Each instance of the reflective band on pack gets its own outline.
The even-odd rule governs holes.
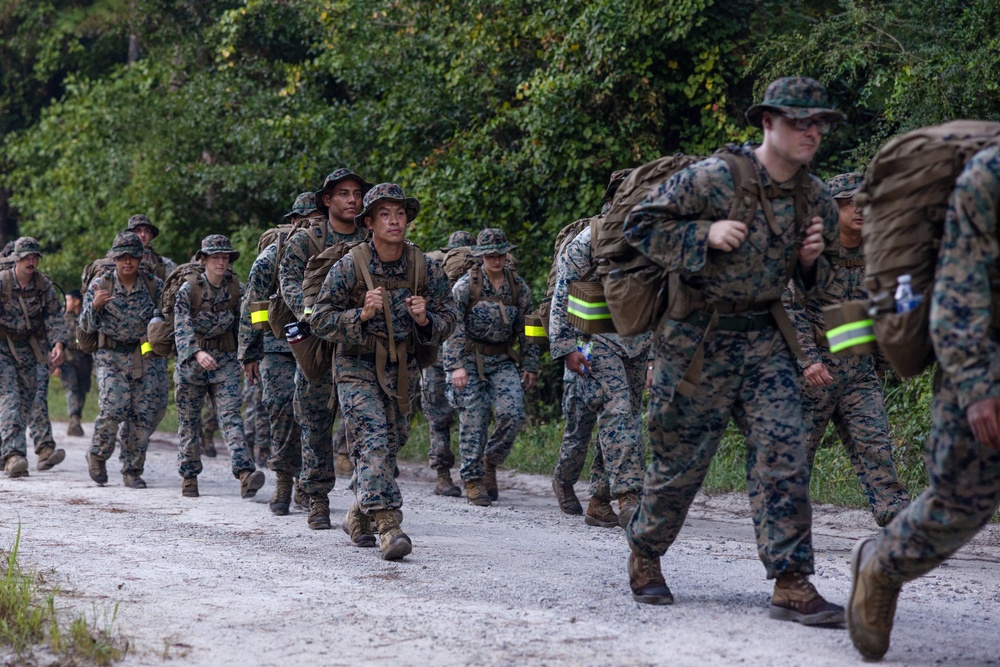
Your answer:
[[[152,353],[152,345],[148,342],[144,342],[141,346],[141,353],[143,355]]]
[[[567,310],[568,314],[578,317],[584,320],[611,320],[611,315],[606,302],[587,302],[571,295],[569,295],[569,302]]]
[[[830,345],[830,352],[835,353],[851,347],[876,341],[872,319],[846,323],[827,332],[827,338]]]
[[[544,327],[539,326],[535,326],[525,325],[525,335],[529,337],[546,338]]]
[[[311,315],[312,311],[312,309],[311,307],[308,307],[304,308],[304,315],[307,316]]]
[[[251,311],[251,323],[254,324],[268,322],[268,309],[256,311]]]

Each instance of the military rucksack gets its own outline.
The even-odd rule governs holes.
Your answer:
[[[326,246],[326,238],[327,218],[314,216],[300,220],[294,224],[283,224],[264,232],[258,242],[258,253],[273,242],[277,244],[274,267],[269,294],[271,295],[268,306],[268,323],[274,336],[278,339],[285,339],[284,327],[297,319],[281,296],[279,280],[280,264],[290,238],[301,230],[305,230],[309,242],[307,256],[307,260],[322,252]]]
[[[199,279],[204,273],[204,266],[199,262],[190,262],[178,266],[168,275],[163,285],[159,309],[163,320],[150,322],[147,327],[147,339],[154,355],[168,357],[176,354],[176,346],[174,333],[176,296],[182,285],[186,282],[190,284],[189,300],[192,315],[200,311],[230,309],[234,315],[234,330],[226,333],[218,348],[222,351],[235,351],[235,328],[238,323],[240,306],[240,292],[239,281],[232,269],[227,269],[222,284],[228,286],[230,297],[226,303],[214,307],[204,300],[204,294]]]
[[[112,274],[116,268],[114,260],[109,257],[103,257],[93,261],[84,268],[81,274],[81,291],[85,294],[96,277],[100,276],[101,280],[97,288],[110,292],[113,288]],[[80,351],[86,354],[92,354],[103,345],[103,335],[98,332],[89,333],[77,326],[76,331],[76,340]],[[141,262],[138,276],[145,286],[152,302],[156,305],[156,287],[155,280],[149,272],[144,270]]]
[[[0,282],[2,282],[2,304],[10,304],[13,308],[13,284],[16,279],[13,266],[8,266],[0,270]],[[28,340],[37,362],[44,365],[48,361],[40,348],[40,340],[45,337],[44,318],[37,329],[31,333]],[[53,284],[47,276],[36,270],[32,277],[32,289],[37,293],[45,293]],[[1,326],[0,332],[6,340],[11,352],[17,357],[11,337]],[[20,307],[26,320],[30,319],[24,301],[20,300]]]
[[[581,218],[565,226],[558,232],[554,245],[551,263],[547,281],[546,293],[535,312],[525,315],[525,335],[529,342],[544,347],[548,345],[548,338],[550,331],[550,324],[551,302],[555,287],[557,274],[557,261],[571,241],[585,228],[590,224],[592,218]]]
[[[527,315],[520,310],[521,283],[515,269],[505,266],[504,270],[505,282],[511,294],[510,301],[500,296],[483,297],[482,292],[484,272],[480,264],[469,269],[469,298],[467,306],[467,312],[471,311],[477,303],[484,301],[498,303],[501,307],[501,314],[506,318],[504,306],[515,306],[522,317]],[[492,344],[471,340],[467,335],[466,351],[474,354],[475,359],[480,377],[485,381],[483,355],[491,355],[505,353],[513,360],[515,364],[520,365],[521,354],[516,351],[513,346],[514,341],[513,337],[504,343]]]
[[[917,375],[936,359],[929,330],[930,303],[938,252],[949,201],[956,179],[970,158],[986,146],[1000,142],[1000,122],[958,120],[941,125],[917,129],[895,138],[883,147],[870,165],[855,201],[864,211],[863,233],[866,271],[865,286],[876,312],[870,324],[879,346],[896,371],[903,377]],[[893,298],[898,276],[910,274],[914,293],[924,297],[915,308],[905,313],[895,313]]]
[[[475,250],[475,246],[459,246],[448,250],[442,262],[442,269],[449,280],[453,284],[473,267],[482,264],[481,258],[473,254]]]

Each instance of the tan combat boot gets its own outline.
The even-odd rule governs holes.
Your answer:
[[[374,520],[378,529],[381,553],[384,560],[399,560],[412,552],[412,544],[410,539],[401,529],[394,513],[388,510],[374,511]]]
[[[334,467],[336,477],[349,478],[353,475],[355,467],[353,461],[347,454],[341,453],[337,453],[335,456]]]
[[[331,528],[329,502],[329,498],[327,494],[309,494],[309,512],[307,520],[308,527],[313,530],[325,530]]]
[[[777,575],[769,613],[770,618],[796,622],[806,625],[835,625],[844,623],[844,611],[843,607],[826,601],[818,592],[805,574],[796,572]]]
[[[214,443],[214,431],[211,431],[207,430],[203,430],[202,445],[201,447],[203,455],[209,458],[217,458],[217,450]]]
[[[182,478],[182,496],[187,497],[199,497],[197,477],[193,476],[194,477],[188,477]]]
[[[67,429],[67,435],[75,437],[83,437],[85,434],[82,428],[80,416],[78,415],[70,415],[69,420],[69,425]]]
[[[618,522],[621,527],[625,528],[638,508],[639,501],[638,496],[635,492],[628,492],[617,497],[618,507]]]
[[[269,508],[275,515],[287,515],[290,509],[293,481],[293,477],[291,473],[285,472],[276,472],[276,484],[274,493],[269,502]]]
[[[611,528],[619,526],[619,518],[615,513],[610,503],[610,499],[593,496],[589,502],[584,515],[584,520],[587,525],[598,527]]]
[[[873,557],[876,544],[875,538],[868,538],[857,543],[854,548],[851,561],[852,577],[852,588],[846,612],[848,629],[853,644],[865,659],[876,661],[881,659],[889,648],[897,602],[901,587],[889,581]]]
[[[484,463],[484,471],[483,484],[490,500],[494,501],[498,500],[498,487],[496,474],[497,470],[496,466],[486,460]]]
[[[491,501],[481,479],[465,482],[467,501],[471,504],[483,507],[490,507]]]
[[[60,448],[55,448],[49,447],[38,453],[37,468],[38,471],[46,471],[65,460],[65,451]]]
[[[10,454],[6,460],[4,467],[4,471],[7,477],[11,478],[24,477],[29,475],[28,469],[29,465],[26,458],[17,454]]]
[[[573,484],[562,482],[554,477],[552,481],[552,487],[558,502],[561,511],[570,515],[582,515],[583,509],[575,493]]]
[[[105,461],[100,459],[88,452],[86,458],[88,465],[88,471],[92,480],[99,485],[103,486],[107,483],[108,479]]]
[[[146,482],[138,475],[123,474],[123,487],[135,489],[143,489],[147,488]]]
[[[375,539],[371,523],[371,519],[361,509],[356,500],[345,515],[341,526],[345,533],[349,535],[353,545],[357,547],[362,547],[366,548],[375,546]]]
[[[244,470],[239,474],[240,484],[240,490],[241,498],[245,499],[254,497],[259,489],[263,487],[265,483],[265,476],[263,472],[258,470]]]
[[[641,603],[659,605],[666,605],[673,604],[674,600],[671,592],[667,586],[661,570],[659,558],[648,558],[639,554],[632,550],[628,562],[628,567],[631,591],[634,600]]]
[[[450,474],[450,469],[445,467],[437,468],[437,483],[434,492],[437,495],[452,497],[461,497],[461,491],[457,485],[455,485]]]

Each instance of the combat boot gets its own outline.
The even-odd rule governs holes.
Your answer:
[[[561,482],[555,476],[552,481],[552,487],[558,502],[561,511],[570,515],[579,515],[583,514],[583,509],[575,493],[573,484]]]
[[[797,622],[806,625],[835,625],[844,623],[844,611],[843,607],[826,601],[818,592],[805,574],[795,572],[778,575],[772,597],[769,615],[773,619]]]
[[[498,487],[496,473],[497,471],[496,466],[488,461],[484,461],[484,476],[482,481],[488,496],[491,501],[498,501]]]
[[[287,515],[290,509],[293,481],[293,477],[291,473],[285,472],[278,472],[276,475],[276,484],[274,493],[269,502],[269,508],[275,515]]]
[[[471,504],[483,507],[490,507],[491,501],[481,479],[465,482],[467,501]]]
[[[351,458],[347,454],[341,453],[336,453],[334,464],[335,476],[343,478],[350,478],[354,472],[355,466]]]
[[[309,512],[307,521],[309,529],[318,530],[325,530],[331,528],[329,502],[329,498],[327,494],[309,494]]]
[[[265,476],[262,471],[254,470],[244,470],[239,474],[240,484],[240,490],[241,498],[245,499],[254,497],[259,489],[265,484]]]
[[[182,496],[187,497],[199,497],[198,483],[196,476],[182,478]]]
[[[309,509],[309,495],[301,488],[300,481],[297,477],[293,477],[293,486],[294,490],[293,497],[293,501],[295,505],[302,509]]]
[[[625,528],[638,508],[638,495],[634,492],[628,492],[617,497],[618,507],[618,524],[623,528]]]
[[[62,462],[65,458],[65,451],[60,448],[54,448],[50,447],[44,449],[38,453],[37,468],[38,471],[45,471],[50,469]]]
[[[29,475],[28,469],[29,465],[26,458],[17,454],[10,454],[6,460],[4,470],[6,476],[10,478],[25,477]]]
[[[214,443],[214,431],[211,431],[207,430],[203,430],[202,445],[202,454],[209,458],[217,458],[217,450]]]
[[[584,515],[584,520],[587,525],[598,527],[611,528],[619,526],[619,518],[615,513],[610,503],[610,499],[593,496],[589,502]]]
[[[852,579],[852,588],[846,612],[848,629],[853,644],[865,659],[876,661],[881,659],[889,649],[897,602],[902,587],[892,583],[880,569],[874,557],[876,538],[868,538],[857,543],[854,548],[851,561]]]
[[[88,452],[85,457],[88,463],[88,471],[92,480],[99,485],[103,486],[107,483],[108,479],[105,461],[100,459]]]
[[[374,511],[374,520],[378,529],[381,553],[384,560],[399,560],[412,552],[412,544],[410,538],[402,531],[394,513],[388,510]]]
[[[671,592],[667,586],[661,570],[659,558],[648,558],[639,554],[632,550],[628,562],[628,567],[631,591],[634,600],[641,603],[659,605],[666,605],[673,604],[674,600]]]
[[[70,415],[69,420],[69,425],[67,429],[67,435],[75,437],[83,437],[85,434],[82,428],[80,415]]]
[[[135,489],[143,489],[147,488],[146,482],[138,475],[123,474],[123,487]]]
[[[437,483],[434,492],[437,495],[452,497],[461,497],[461,491],[457,485],[455,485],[450,474],[450,469],[446,467],[437,468]]]
[[[356,500],[345,515],[341,526],[345,533],[349,535],[353,546],[366,548],[375,546],[375,539],[370,517],[362,511]]]

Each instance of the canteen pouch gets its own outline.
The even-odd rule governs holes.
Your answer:
[[[585,334],[592,334],[615,333],[615,326],[604,293],[604,289],[599,281],[577,281],[570,284],[569,297],[567,307],[567,321],[578,330]]]
[[[868,301],[854,300],[829,305],[822,308],[826,330],[824,338],[816,341],[822,347],[828,347],[833,355],[840,357],[870,355],[878,352],[872,317],[868,314]]]
[[[922,372],[935,358],[928,324],[931,295],[926,289],[921,300],[913,310],[902,313],[891,312],[879,313],[872,318],[874,332],[879,347],[896,372],[903,378],[913,377]]]

